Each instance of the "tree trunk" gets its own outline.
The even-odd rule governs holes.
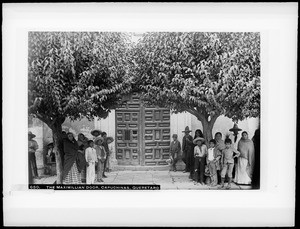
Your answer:
[[[203,131],[204,137],[206,141],[207,144],[211,139],[213,139],[212,129],[213,129],[215,122],[218,117],[219,116],[214,116],[214,118],[213,116],[209,122],[206,118],[200,117],[198,117],[198,120],[201,121],[201,122],[203,126]]]
[[[58,184],[62,184],[63,174],[63,148],[62,123],[55,123],[51,126],[53,137],[54,149],[56,161],[56,165],[57,179],[56,183]]]

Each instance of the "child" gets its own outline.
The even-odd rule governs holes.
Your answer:
[[[113,152],[113,148],[111,143],[114,141],[113,137],[107,137],[106,140],[108,146],[107,159],[107,172],[111,172],[111,160],[115,158],[112,158],[113,155],[114,157]]]
[[[94,144],[93,140],[89,140],[88,143],[88,147],[85,151],[85,157],[88,164],[87,163],[86,174],[86,184],[94,184],[95,176],[95,163],[97,162],[97,158],[96,151],[94,148]]]
[[[221,153],[216,147],[216,141],[213,139],[209,141],[209,147],[211,147],[208,150],[207,162],[206,160],[209,170],[209,172],[211,180],[211,186],[216,186],[218,183],[217,168],[221,157]]]
[[[205,158],[207,154],[207,148],[205,144],[202,143],[206,140],[205,139],[201,137],[198,137],[192,141],[194,142],[192,143],[197,144],[194,149],[195,165],[194,167],[195,171],[195,179],[194,184],[198,184],[199,181],[201,185],[204,185],[204,181],[205,163]]]
[[[106,152],[102,144],[103,144],[104,140],[103,138],[99,136],[94,140],[95,144],[95,148],[97,156],[98,161],[97,164],[97,181],[100,182],[104,182],[102,178],[103,178],[103,174],[106,158],[107,153]]]
[[[173,134],[172,136],[173,140],[171,143],[170,148],[170,160],[171,158],[170,165],[171,163],[170,171],[174,171],[174,172],[178,171],[176,169],[176,164],[178,160],[178,157],[180,153],[181,149],[181,145],[179,141],[178,140],[178,136],[177,134]]]
[[[229,180],[228,184],[227,189],[231,188],[232,174],[233,169],[234,165],[234,158],[240,156],[240,152],[235,149],[231,146],[232,142],[231,139],[227,138],[226,140],[225,138],[225,148],[222,152],[222,162],[221,181],[221,188],[224,188],[224,184],[226,173],[227,173]],[[236,155],[233,154],[235,153]]]

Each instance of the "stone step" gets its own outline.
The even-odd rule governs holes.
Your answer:
[[[126,165],[114,165],[113,168],[113,170],[118,171],[126,171],[124,170],[133,171],[167,171],[171,168],[170,167],[169,165],[151,166],[144,166],[136,165],[138,166]],[[185,167],[185,164],[181,161],[183,160],[179,160],[176,165],[176,169],[179,171],[183,171]]]

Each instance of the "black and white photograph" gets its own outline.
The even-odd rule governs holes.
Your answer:
[[[198,32],[148,32],[139,34],[115,32],[28,32],[28,66],[29,130],[28,134],[29,172],[29,184],[104,184],[158,184],[163,189],[259,189],[260,138],[259,134],[260,100],[260,34],[251,32],[218,32],[214,33]]]
[[[298,3],[140,3],[6,3],[2,3],[3,77],[3,198],[4,226],[157,226],[188,227],[295,226],[296,154],[296,116]]]

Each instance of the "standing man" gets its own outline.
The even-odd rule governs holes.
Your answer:
[[[186,164],[186,168],[185,168],[184,172],[190,172],[191,170],[192,162],[193,158],[191,157],[195,156],[193,154],[194,145],[193,142],[193,138],[190,134],[191,131],[187,125],[184,131],[183,131],[185,134],[182,141],[182,148],[183,152],[182,159],[185,164]]]
[[[252,181],[252,188],[257,189],[261,188],[260,187],[260,126],[255,132],[253,137],[252,140],[254,144],[254,148],[255,156],[254,154],[255,160],[253,172]]]
[[[35,153],[38,148],[38,144],[37,143],[33,138],[35,138],[36,134],[35,136],[30,130],[28,133],[28,141],[29,139],[28,146],[28,153],[29,151],[28,159],[29,177],[29,183],[32,184],[33,182],[33,178],[38,178],[38,173],[37,169],[36,158]]]
[[[214,147],[222,153],[222,151],[226,148],[225,145],[224,141],[222,139],[222,134],[221,132],[217,132],[215,135],[214,141],[215,139],[216,143],[216,146]],[[217,165],[216,163],[217,170],[217,174],[218,184],[222,183],[221,182],[221,173],[222,167],[221,160],[218,160]]]
[[[107,141],[107,134],[106,132],[102,132],[101,135],[103,139],[103,146],[107,154],[106,158],[105,159],[103,173],[103,178],[106,178],[107,176],[105,174],[107,166],[107,162],[109,154],[109,149]]]

